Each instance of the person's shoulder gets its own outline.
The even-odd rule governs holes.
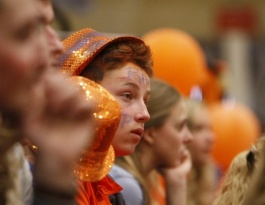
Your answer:
[[[111,177],[115,179],[120,178],[134,178],[132,174],[125,169],[119,166],[114,164],[111,170],[110,169],[110,173],[109,173]]]
[[[127,205],[138,204],[143,204],[144,198],[142,187],[137,179],[129,172],[125,169],[117,165],[114,165],[111,170],[110,172],[110,176],[124,189],[121,192],[122,195]]]
[[[140,184],[139,182],[130,172],[123,168],[117,165],[114,165],[111,170],[109,174],[112,179],[116,182],[123,188],[122,192],[127,191],[131,194],[132,194],[131,189],[132,189],[136,192],[137,192],[141,193],[142,189]]]

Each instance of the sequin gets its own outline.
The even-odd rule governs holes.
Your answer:
[[[74,33],[63,41],[64,50],[62,54],[58,58],[58,63],[57,61],[58,66],[63,73],[67,73],[71,76],[80,75],[84,68],[93,60],[95,56],[99,53],[108,45],[114,42],[123,41],[133,41],[140,44],[145,44],[142,40],[136,37],[132,36],[121,36],[111,37],[98,32],[93,30],[94,29],[86,28],[81,30]]]
[[[98,84],[84,77],[78,76],[72,76],[70,79],[74,84],[78,85],[80,89],[85,97],[87,99],[95,105],[95,111],[93,114],[95,120],[96,126],[96,136],[95,140],[89,150],[85,150],[82,155],[77,165],[74,170],[74,172],[79,179],[81,180],[93,182],[93,181],[97,181],[105,177],[110,170],[114,162],[115,156],[113,148],[111,145],[114,136],[119,124],[121,116],[121,109],[119,103],[115,99],[108,91]]]

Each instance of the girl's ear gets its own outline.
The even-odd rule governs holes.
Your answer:
[[[154,142],[155,133],[155,129],[153,128],[149,128],[144,131],[143,139],[141,140],[145,140],[148,144],[152,145]]]

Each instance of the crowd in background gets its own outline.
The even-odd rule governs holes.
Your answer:
[[[144,205],[166,204],[191,205],[212,205],[233,204],[256,205],[265,204],[264,196],[264,140],[258,120],[250,110],[227,97],[221,79],[225,64],[222,60],[209,58],[195,38],[183,31],[173,28],[159,29],[142,36],[109,34],[88,27],[71,33],[61,41],[50,23],[55,19],[51,0],[0,0],[0,153],[0,204],[14,205],[71,204],[87,205],[91,204]],[[243,130],[239,136],[221,117],[224,113],[237,124],[232,124],[235,128]],[[232,149],[223,141],[232,134],[239,150]],[[225,131],[220,134],[219,125]]]

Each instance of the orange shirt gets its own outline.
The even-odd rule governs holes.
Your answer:
[[[151,191],[151,196],[154,204],[162,205],[166,205],[165,187],[165,182],[162,176],[159,175],[157,179],[157,181],[156,185]]]
[[[75,198],[78,205],[111,205],[109,198],[109,194],[110,195],[120,192],[123,188],[120,186],[115,182],[108,176],[106,176],[106,177],[99,181],[95,182],[86,182],[78,181],[78,192]]]

